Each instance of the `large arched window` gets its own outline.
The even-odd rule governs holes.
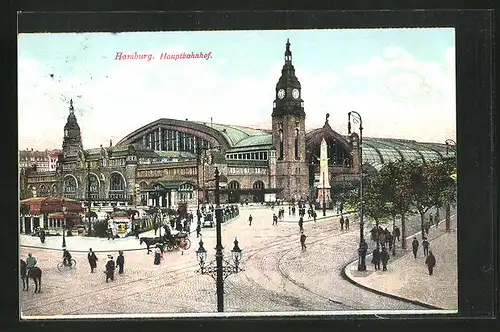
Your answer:
[[[265,188],[264,184],[263,182],[259,180],[259,181],[254,182],[253,187],[253,189],[259,189],[261,190]]]
[[[229,182],[227,188],[231,190],[236,189],[240,189],[240,183],[237,181],[234,180]]]
[[[125,188],[126,188],[124,179],[122,175],[118,173],[112,173],[110,177],[110,181],[109,198],[112,199],[125,199]]]
[[[50,195],[51,196],[58,196],[57,193],[57,186],[58,185],[54,184],[51,186]]]
[[[41,197],[45,197],[49,196],[49,190],[46,186],[42,184],[39,189],[39,191],[38,195]]]
[[[90,198],[93,199],[98,199],[99,197],[99,182],[97,176],[94,174],[90,174],[88,178],[87,179],[88,182],[87,183],[86,191],[88,190],[90,194]]]
[[[77,184],[76,179],[72,176],[69,175],[64,178],[64,183],[63,181],[64,189],[64,197],[69,198],[76,199],[77,189]]]

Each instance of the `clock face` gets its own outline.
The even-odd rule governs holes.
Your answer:
[[[294,99],[298,99],[299,97],[299,93],[298,89],[293,89],[292,94],[292,95]]]
[[[283,99],[285,95],[285,91],[284,89],[280,89],[278,92],[278,97],[281,99]]]

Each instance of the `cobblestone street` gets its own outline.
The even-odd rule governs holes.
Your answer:
[[[222,239],[225,250],[226,259],[230,260],[230,251],[236,236],[243,251],[242,272],[229,276],[225,281],[225,312],[349,311],[356,310],[424,310],[421,306],[370,292],[355,285],[344,279],[341,274],[343,267],[357,258],[357,249],[359,242],[359,226],[354,215],[350,216],[351,226],[349,231],[340,231],[337,217],[304,222],[307,250],[302,251],[300,247],[298,223],[285,217],[285,221],[272,226],[272,214],[277,211],[269,208],[242,208],[239,217],[222,224]],[[153,264],[153,255],[146,253],[135,239],[121,239],[114,242],[104,240],[73,237],[68,240],[68,248],[77,262],[76,269],[59,272],[56,264],[62,260],[62,251],[22,246],[36,244],[33,240],[21,238],[20,256],[24,259],[30,251],[37,259],[39,267],[43,270],[41,293],[33,294],[34,284],[31,280],[29,292],[20,290],[21,313],[25,316],[45,316],[109,314],[150,314],[215,313],[217,305],[215,281],[209,276],[197,274],[198,265],[195,252],[198,246],[195,234],[191,234],[192,247],[185,252],[177,251],[165,253],[165,258],[159,266]],[[117,251],[125,249],[125,244],[136,250],[125,251],[125,271],[123,275],[115,274],[115,281],[105,283],[104,265],[111,246],[116,245],[116,250],[112,252],[116,260]],[[209,261],[215,258],[215,228],[202,228],[202,236]],[[85,254],[91,244],[98,257],[98,268],[92,274]],[[249,213],[253,216],[252,226],[247,225]],[[420,227],[415,218],[414,225],[409,229]],[[61,237],[53,237],[50,241],[60,241]]]

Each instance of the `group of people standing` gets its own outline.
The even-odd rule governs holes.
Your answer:
[[[124,269],[124,258],[123,251],[119,251],[118,256],[116,260],[116,265],[112,255],[108,255],[106,265],[105,264],[106,282],[108,282],[110,278],[113,282],[114,278],[114,273],[117,265],[118,267],[118,273],[123,275]],[[97,267],[97,263],[98,259],[96,255],[92,250],[92,248],[90,248],[87,256],[89,264],[91,269],[91,273],[94,273],[94,271]]]
[[[345,220],[343,216],[341,216],[339,222],[340,222],[341,230],[344,230],[344,226],[345,226],[345,230],[349,230],[349,224],[350,222],[348,217],[346,216]]]

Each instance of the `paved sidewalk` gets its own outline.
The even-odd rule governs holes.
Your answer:
[[[457,237],[456,230],[456,214],[452,219],[452,231],[446,233],[444,221],[440,223],[438,229],[432,227],[428,237],[430,244],[430,248],[435,256],[437,262],[432,276],[429,275],[424,256],[420,236],[416,236],[420,243],[416,260],[413,256],[411,245],[413,235],[408,237],[408,251],[402,256],[390,257],[387,271],[375,271],[371,259],[371,255],[367,255],[366,261],[368,270],[363,272],[357,271],[358,259],[345,266],[344,272],[348,279],[359,286],[370,289],[375,292],[382,293],[432,307],[454,310],[458,309]]]

